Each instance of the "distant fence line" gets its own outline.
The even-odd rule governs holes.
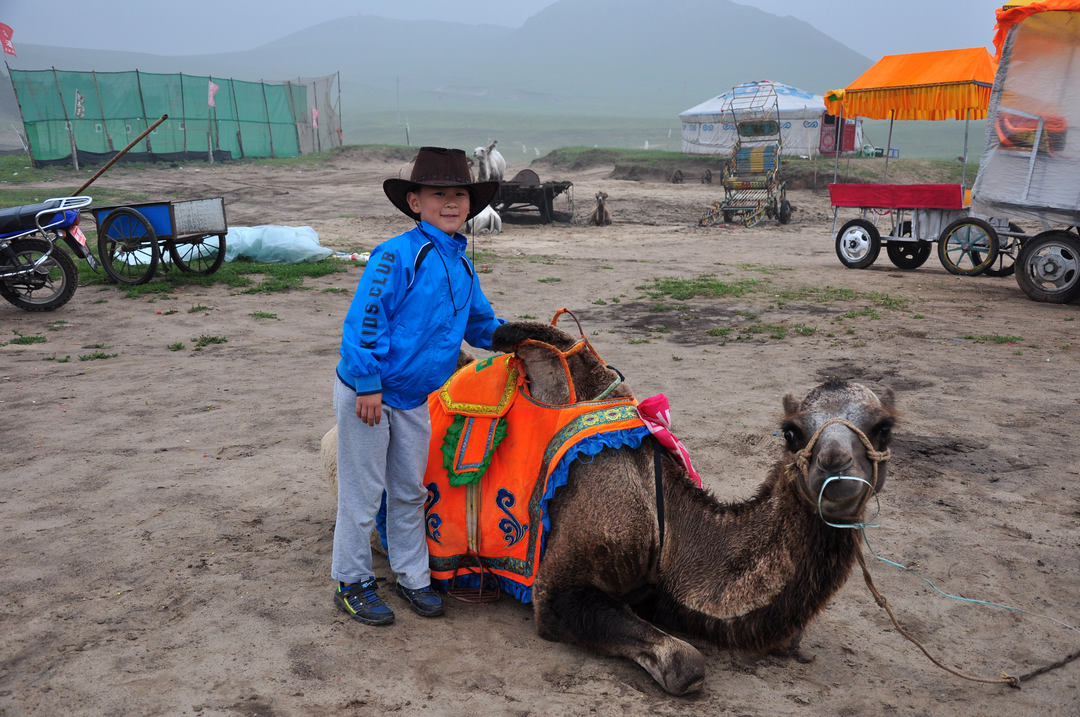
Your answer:
[[[342,145],[340,113],[340,74],[278,82],[256,82],[196,75],[147,73],[137,70],[122,72],[89,72],[56,70],[19,70],[8,68],[21,115],[25,139],[34,165],[100,163],[114,156],[164,113],[170,117],[123,157],[128,160],[223,159],[253,157],[289,157],[327,150]]]

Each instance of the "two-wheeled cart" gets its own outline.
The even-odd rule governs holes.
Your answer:
[[[97,224],[99,258],[107,274],[116,282],[132,285],[142,284],[152,279],[160,262],[167,267],[169,262],[183,271],[207,275],[216,271],[225,259],[227,224],[222,197],[183,201],[150,202],[117,206],[96,207],[92,211]]]

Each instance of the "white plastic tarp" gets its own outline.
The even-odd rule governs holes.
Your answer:
[[[762,82],[743,83],[722,94],[684,111],[679,115],[682,123],[682,152],[690,154],[730,154],[738,138],[730,106],[734,97],[755,93]],[[781,129],[782,154],[792,156],[816,156],[819,152],[819,144],[825,111],[824,98],[792,86],[777,82],[772,82],[777,98],[777,108]],[[861,137],[857,137],[855,147],[861,147]],[[835,126],[830,124],[828,129],[833,130]]]

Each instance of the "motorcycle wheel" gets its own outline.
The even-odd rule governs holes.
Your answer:
[[[78,285],[78,269],[73,259],[58,246],[50,244],[47,240],[38,238],[25,238],[11,242],[10,246],[19,264],[28,265],[37,261],[43,255],[49,252],[49,259],[34,272],[30,274],[0,280],[0,296],[19,308],[28,311],[52,311],[67,303],[73,295]]]

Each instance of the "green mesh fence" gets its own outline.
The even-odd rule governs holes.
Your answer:
[[[165,113],[169,118],[125,155],[128,160],[207,158],[286,157],[320,151],[342,145],[338,75],[283,82],[258,82],[180,74],[161,74],[138,72],[88,72],[11,69],[10,74],[34,165],[108,160]]]

